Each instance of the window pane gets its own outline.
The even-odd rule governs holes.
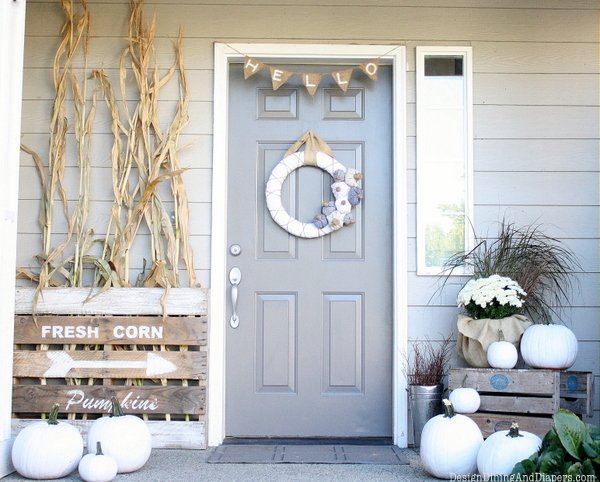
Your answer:
[[[469,245],[467,222],[472,213],[470,189],[472,140],[470,72],[463,76],[464,67],[470,65],[466,58],[470,51],[468,47],[460,55],[455,52],[447,54],[426,54],[428,48],[417,48],[417,252],[418,260],[417,265],[419,274],[439,273],[446,260],[454,254],[465,251]]]

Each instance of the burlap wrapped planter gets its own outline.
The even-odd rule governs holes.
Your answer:
[[[527,318],[521,315],[514,315],[509,317],[498,319],[475,319],[463,315],[459,315],[457,323],[458,330],[457,347],[458,352],[470,366],[480,368],[485,368],[489,367],[486,354],[488,346],[499,339],[499,331],[501,330],[505,341],[511,342],[518,348],[520,339],[525,330],[532,324]]]

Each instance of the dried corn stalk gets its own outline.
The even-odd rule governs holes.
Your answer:
[[[145,266],[135,285],[170,287],[179,286],[179,266],[182,261],[187,269],[190,287],[196,285],[192,252],[189,242],[189,214],[185,188],[178,156],[180,135],[188,121],[188,93],[182,54],[182,37],[180,33],[174,47],[175,61],[161,78],[155,56],[154,41],[156,18],[146,25],[143,18],[143,1],[134,0],[130,2],[131,11],[126,48],[121,56],[119,72],[119,87],[121,99],[117,98],[108,76],[101,70],[92,70],[92,76],[96,89],[88,100],[88,56],[90,15],[85,0],[80,0],[80,9],[75,8],[71,0],[61,0],[65,18],[61,40],[54,59],[54,78],[55,96],[50,124],[49,154],[46,166],[41,157],[27,146],[21,148],[33,158],[42,187],[40,222],[42,233],[42,252],[37,257],[41,266],[39,274],[21,268],[17,276],[35,281],[40,289],[50,286],[85,286],[84,269],[93,268],[95,275],[91,285],[105,288],[130,286],[130,250],[143,223],[149,228],[151,261],[147,275]],[[111,174],[114,200],[105,234],[102,240],[96,239],[94,231],[88,224],[90,205],[90,153],[98,96],[104,99],[110,117],[113,142],[111,153]],[[79,182],[76,204],[70,212],[64,177],[65,173],[68,122],[67,95],[69,88],[73,95],[72,124],[76,146]],[[180,96],[171,121],[163,132],[159,122],[159,96],[161,88],[174,78],[178,80]],[[59,202],[68,227],[65,239],[57,245],[53,245],[55,206]],[[84,75],[80,80],[73,70],[73,59],[81,50],[84,62]],[[138,94],[134,107],[127,99],[126,90],[132,78]],[[158,185],[164,182],[170,183],[169,195],[159,194]],[[102,244],[101,255],[91,255],[90,251],[95,241]]]

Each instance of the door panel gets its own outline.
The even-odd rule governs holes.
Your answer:
[[[392,194],[391,69],[381,67],[378,82],[356,78],[347,93],[324,81],[313,98],[302,87],[291,82],[273,93],[268,76],[256,75],[244,82],[241,66],[232,66],[230,78],[228,217],[228,245],[239,244],[243,249],[239,256],[229,256],[228,267],[238,266],[242,272],[237,309],[241,321],[237,329],[226,328],[226,435],[240,437],[282,436],[289,437],[329,436],[333,437],[392,436]],[[303,239],[288,234],[273,221],[266,207],[264,192],[267,179],[288,148],[309,129],[327,141],[338,161],[363,172],[364,201],[353,210],[357,222],[321,238]],[[320,209],[321,201],[331,200],[331,176],[316,167],[304,167],[293,172],[285,182],[281,199],[291,216],[308,223]]]

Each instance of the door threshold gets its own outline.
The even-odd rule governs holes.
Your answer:
[[[393,441],[392,437],[226,437],[223,442],[223,445],[361,445],[382,446],[393,445]]]

